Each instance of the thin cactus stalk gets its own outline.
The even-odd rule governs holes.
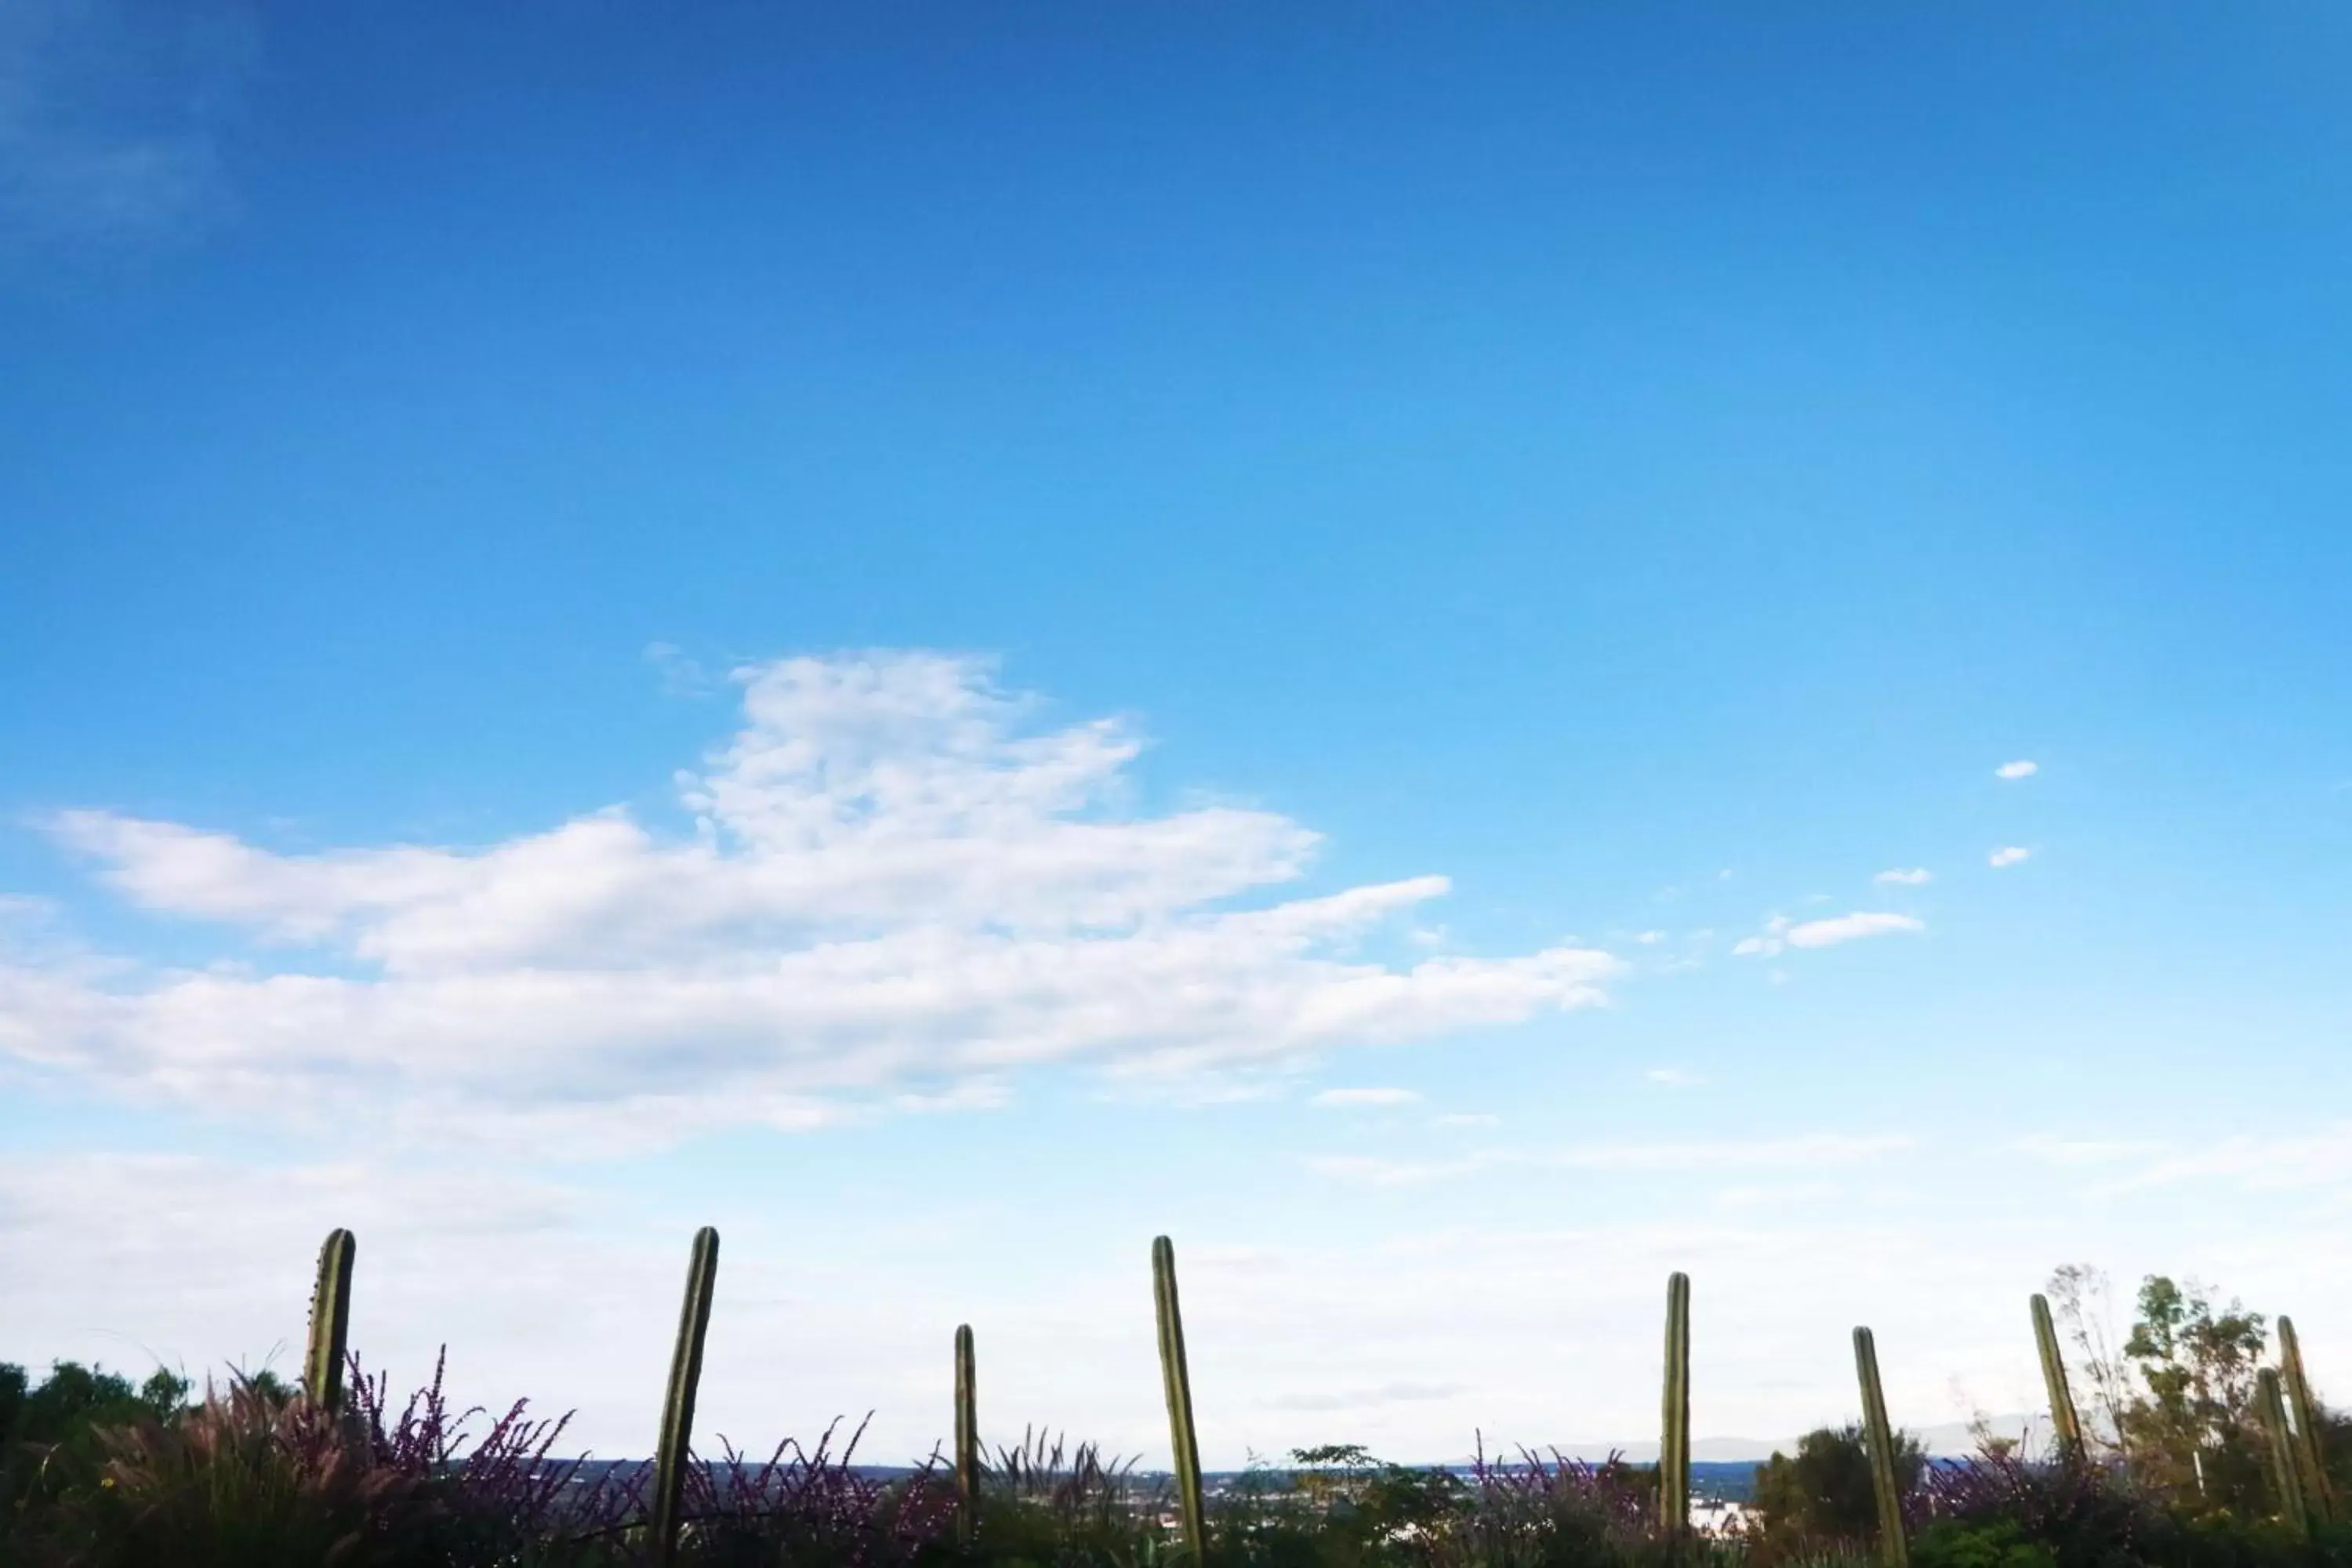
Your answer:
[[[1879,1518],[1880,1560],[1885,1568],[1907,1568],[1907,1548],[1895,1458],[1894,1436],[1885,1405],[1873,1335],[1867,1327],[1856,1327],[1853,1336],[1864,1410],[1867,1446]]]
[[[960,1537],[969,1545],[976,1531],[980,1487],[980,1458],[976,1422],[976,1371],[972,1331],[969,1325],[959,1325],[954,1337],[954,1467]]]
[[[2058,1452],[2065,1462],[2080,1462],[2085,1452],[2078,1414],[2073,1401],[2059,1340],[2047,1299],[2039,1292],[2031,1297],[2031,1312]]]
[[[2307,1533],[2309,1526],[2294,1440],[2288,1426],[2279,1375],[2273,1368],[2262,1368],[2258,1373],[2256,1405],[2265,1434],[2273,1480],[2282,1521],[2299,1533]]]
[[[1689,1279],[1677,1270],[1668,1279],[1659,1478],[1659,1518],[1669,1540],[1681,1536],[1686,1531],[1689,1515],[1690,1449],[1689,1423]]]
[[[1151,1244],[1159,1344],[1185,1541],[1196,1564],[1204,1560],[1206,1539],[1200,1467],[1172,1246],[1170,1238],[1162,1235]]]
[[[342,1402],[352,1284],[357,1243],[351,1230],[338,1227],[329,1234],[320,1251],[311,1304],[303,1378],[304,1391],[311,1403],[330,1411],[340,1410]]]
[[[715,1284],[719,1237],[713,1227],[703,1226],[694,1239],[657,1446],[652,1502],[652,1560],[657,1568],[672,1568],[678,1552],[684,1485],[689,1458],[694,1411]]]
[[[2326,1469],[2318,1407],[2306,1377],[2298,1336],[2290,1317],[2281,1316],[2277,1321],[2283,1381],[2295,1427],[2298,1454],[2303,1462],[2305,1500],[2314,1516],[2322,1522],[2332,1521],[2336,1511]]]

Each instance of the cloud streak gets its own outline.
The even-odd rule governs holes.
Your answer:
[[[1323,1090],[1312,1097],[1311,1103],[1320,1108],[1375,1108],[1394,1107],[1416,1103],[1423,1097],[1416,1091],[1400,1088],[1371,1087],[1368,1088],[1339,1088]]]
[[[1877,936],[1921,932],[1926,929],[1924,921],[1914,917],[1886,911],[1857,911],[1842,916],[1793,923],[1783,917],[1774,917],[1760,934],[1743,939],[1732,950],[1736,956],[1777,956],[1788,949],[1816,950]]]
[[[173,238],[217,220],[234,205],[222,153],[222,136],[259,60],[258,26],[247,6],[212,0],[164,7],[133,5],[120,0],[16,0],[0,9],[0,238],[45,242],[125,243]]]
[[[1568,945],[1495,960],[1446,955],[1395,965],[1362,956],[1382,929],[1448,891],[1433,875],[1271,903],[1252,899],[1304,874],[1318,837],[1281,815],[1221,806],[1136,816],[1114,809],[1141,741],[1116,719],[1038,728],[1034,700],[999,690],[983,662],[920,652],[779,660],[738,671],[744,721],[728,744],[678,783],[692,833],[667,838],[616,808],[477,850],[403,845],[287,856],[220,832],[88,810],[60,814],[52,830],[123,898],[149,913],[220,927],[235,947],[224,964],[172,970],[0,963],[0,1051],[136,1096],[311,1121],[363,1117],[415,1138],[488,1136],[599,1148],[666,1143],[718,1124],[810,1127],[894,1103],[986,1102],[1008,1072],[1069,1062],[1129,1075],[1179,1075],[1276,1065],[1349,1044],[1407,1041],[1599,1003],[1619,961]]]

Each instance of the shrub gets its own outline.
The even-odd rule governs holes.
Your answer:
[[[1754,1522],[1750,1544],[1767,1560],[1779,1561],[1827,1552],[1864,1554],[1877,1532],[1877,1513],[1872,1469],[1861,1426],[1850,1423],[1842,1428],[1819,1428],[1803,1436],[1793,1457],[1777,1452],[1758,1469],[1753,1496]],[[1926,1468],[1926,1454],[1915,1437],[1898,1433],[1895,1466],[1899,1489],[1908,1497],[1917,1489]]]

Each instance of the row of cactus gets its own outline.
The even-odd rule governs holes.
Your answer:
[[[654,1560],[665,1568],[676,1560],[695,1406],[716,1281],[719,1236],[706,1226],[694,1238],[657,1445],[650,1522]],[[2301,1531],[2337,1517],[2319,1445],[2319,1416],[2292,1319],[2278,1319],[2281,1367],[2258,1373],[2256,1402],[2284,1520]],[[1202,1488],[1172,1243],[1165,1235],[1152,1242],[1151,1258],[1158,1342],[1185,1544],[1198,1560],[1206,1540]],[[1668,1278],[1658,1486],[1659,1518],[1671,1537],[1687,1529],[1690,1479],[1690,1280],[1676,1271]],[[302,1386],[309,1400],[331,1411],[341,1406],[356,1241],[350,1230],[337,1228],[321,1246],[312,1299]],[[1884,1568],[1908,1568],[1896,1466],[1895,1434],[1887,1415],[1872,1331],[1857,1326],[1853,1337],[1868,1453],[1880,1519],[1880,1555]],[[973,1335],[969,1324],[957,1327],[954,1341],[954,1477],[960,1532],[968,1542],[976,1528],[981,1477]],[[2086,1450],[2049,1302],[2037,1292],[2029,1304],[2058,1454],[2064,1462],[2081,1461]]]

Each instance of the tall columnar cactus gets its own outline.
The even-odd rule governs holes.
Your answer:
[[[1170,1238],[1162,1235],[1151,1244],[1159,1345],[1186,1542],[1197,1565],[1205,1556],[1205,1525],[1200,1468],[1172,1247]]]
[[[2318,1410],[2305,1373],[2297,1334],[2291,1319],[2283,1315],[2277,1320],[2282,1376],[2294,1424],[2298,1455],[2303,1461],[2305,1501],[2315,1518],[2324,1522],[2333,1521],[2336,1510],[2326,1470]]]
[[[320,1251],[311,1304],[303,1378],[304,1392],[312,1403],[330,1411],[340,1409],[342,1400],[352,1272],[357,1244],[352,1231],[338,1227],[329,1234]]]
[[[2078,1414],[2073,1401],[2059,1342],[2048,1301],[2042,1294],[2035,1293],[2031,1297],[2031,1312],[2057,1447],[2061,1458],[2068,1462],[2080,1461],[2084,1452]]]
[[[969,1544],[975,1531],[980,1488],[980,1458],[976,1423],[976,1373],[973,1336],[970,1325],[959,1325],[954,1337],[954,1459],[959,1529],[961,1539]]]
[[[715,1284],[719,1237],[713,1227],[704,1226],[694,1238],[656,1452],[652,1503],[653,1560],[658,1568],[671,1568],[677,1558],[685,1479],[689,1458],[693,1416]]]
[[[2279,1375],[2274,1369],[2262,1368],[2258,1373],[2256,1404],[2266,1440],[2273,1482],[2282,1521],[2299,1532],[2306,1532],[2309,1526],[2293,1436],[2289,1430]]]
[[[1678,1270],[1668,1277],[1659,1476],[1659,1518],[1669,1539],[1681,1535],[1687,1528],[1689,1514],[1690,1446],[1689,1428],[1689,1279]]]
[[[1887,1568],[1907,1568],[1907,1549],[1895,1458],[1894,1436],[1885,1410],[1873,1335],[1867,1327],[1856,1327],[1853,1336],[1864,1410],[1867,1447],[1879,1517],[1881,1562]]]

